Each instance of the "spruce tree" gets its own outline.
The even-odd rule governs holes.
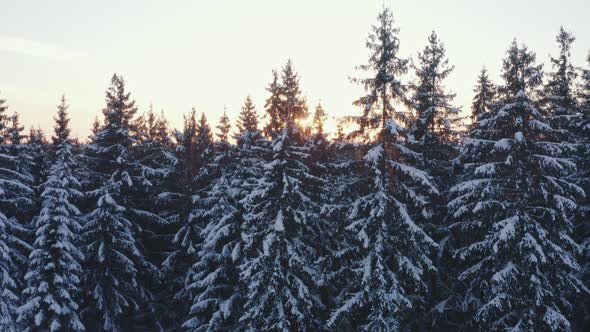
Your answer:
[[[339,119],[337,122],[336,127],[336,134],[333,140],[335,141],[333,142],[342,142],[345,140],[344,125],[342,119]]]
[[[24,127],[20,125],[19,113],[15,112],[9,119],[10,123],[6,130],[6,140],[7,144],[4,146],[5,156],[4,154],[5,162],[2,166],[3,189],[2,209],[1,210],[12,222],[14,235],[21,240],[16,248],[20,253],[14,258],[18,260],[17,282],[21,288],[22,277],[26,271],[26,258],[29,254],[31,249],[30,245],[31,241],[31,227],[36,213],[38,213],[35,194],[35,178],[31,172],[35,166],[33,157],[30,148],[26,143],[27,136],[23,135]]]
[[[234,135],[237,144],[233,148],[229,146],[226,137],[229,127],[225,125],[218,126],[217,156],[209,167],[215,169],[216,179],[207,190],[207,199],[199,202],[208,208],[204,219],[209,220],[201,233],[203,244],[199,253],[199,259],[193,267],[194,275],[190,288],[194,293],[193,305],[185,327],[192,330],[236,329],[243,325],[239,324],[244,301],[244,293],[247,282],[240,281],[239,268],[243,261],[243,216],[245,209],[242,200],[255,188],[263,174],[262,160],[267,153],[266,142],[258,128],[258,120],[255,107],[250,97],[247,97],[240,112],[237,123],[237,131]]]
[[[163,114],[157,115],[153,109],[153,105],[150,105],[147,113],[138,117],[133,121],[132,132],[134,143],[130,151],[136,177],[135,184],[129,194],[129,206],[133,207],[135,223],[141,225],[141,232],[136,234],[136,240],[143,249],[144,255],[150,265],[140,277],[147,286],[150,293],[156,296],[150,298],[150,303],[140,315],[149,317],[149,319],[158,321],[166,319],[168,309],[161,299],[163,295],[162,289],[166,279],[156,266],[160,266],[166,257],[164,253],[169,249],[169,242],[166,236],[169,231],[170,211],[160,204],[155,205],[162,192],[168,192],[164,185],[173,176],[176,159],[171,150],[172,143],[168,133],[168,124]]]
[[[228,153],[231,148],[231,145],[229,141],[230,135],[231,125],[230,120],[225,111],[222,115],[216,128],[218,130],[216,134],[217,138],[216,147],[216,153],[217,157],[224,157]]]
[[[318,330],[321,326],[318,310],[323,307],[318,298],[317,283],[321,278],[314,262],[320,243],[318,235],[324,233],[317,217],[318,207],[313,198],[314,176],[310,174],[308,149],[304,144],[304,136],[295,122],[306,113],[305,99],[300,94],[298,78],[289,61],[283,69],[281,107],[277,113],[267,109],[270,121],[279,124],[280,132],[274,132],[272,143],[253,144],[242,141],[238,147],[239,155],[248,156],[248,172],[242,172],[243,186],[255,185],[241,202],[244,207],[243,235],[244,247],[244,260],[240,268],[240,278],[246,287],[244,291],[245,305],[240,321],[246,329],[279,330]],[[258,158],[269,158],[261,162],[254,160],[256,151],[265,148],[266,152],[258,152]],[[249,177],[263,171],[262,178],[256,181]]]
[[[354,102],[363,108],[363,115],[351,118],[360,126],[355,136],[365,137],[369,144],[366,150],[356,152],[365,154],[358,166],[358,175],[349,180],[353,197],[345,216],[346,220],[340,223],[348,234],[344,248],[338,250],[339,256],[344,256],[344,262],[332,278],[342,278],[338,283],[342,285],[336,298],[336,307],[328,322],[328,327],[346,330],[360,330],[393,331],[407,328],[406,319],[414,303],[414,298],[427,289],[423,274],[434,267],[428,255],[436,244],[411,217],[411,211],[424,205],[424,196],[438,192],[426,173],[408,164],[410,160],[419,158],[418,154],[401,144],[400,136],[404,135],[403,128],[396,124],[396,103],[406,102],[406,87],[401,83],[400,76],[407,71],[407,60],[399,58],[399,40],[391,11],[386,8],[378,15],[378,24],[374,26],[367,42],[371,55],[368,64],[359,67],[374,76],[355,80],[364,86],[367,94]],[[364,135],[368,130],[376,131],[375,135]]]
[[[8,107],[6,104],[6,99],[4,99],[0,98],[0,144],[2,144],[6,143],[6,130],[8,121],[8,117],[7,113]]]
[[[582,70],[581,81],[578,92],[579,108],[579,113],[570,129],[579,145],[575,159],[578,167],[578,172],[575,177],[576,183],[582,187],[586,194],[585,198],[580,201],[574,220],[575,226],[575,238],[582,246],[581,250],[582,278],[586,285],[590,285],[590,226],[588,222],[590,218],[590,110],[590,51],[587,56],[587,60],[586,69]],[[586,299],[580,301],[580,311],[581,324],[587,324],[582,326],[586,326],[590,320],[590,302],[586,296]]]
[[[190,116],[185,119],[185,132],[181,137],[184,145],[180,151],[182,155],[180,160],[185,166],[184,183],[174,200],[182,204],[177,222],[177,227],[172,243],[173,248],[163,264],[166,273],[174,275],[173,301],[184,314],[188,312],[195,295],[189,286],[195,273],[192,267],[198,260],[198,254],[201,248],[202,240],[200,235],[207,222],[206,212],[210,206],[205,205],[208,187],[216,179],[212,173],[213,168],[207,166],[214,161],[215,149],[211,131],[204,112],[197,122],[194,109]]]
[[[246,284],[244,312],[240,320],[245,328],[259,330],[318,330],[322,324],[318,319],[318,309],[322,307],[317,298],[317,282],[322,278],[314,266],[314,262],[320,242],[317,236],[323,233],[317,218],[317,206],[310,197],[312,194],[310,184],[312,177],[306,162],[308,155],[304,146],[300,130],[287,112],[287,123],[281,134],[271,144],[272,157],[265,167],[264,175],[250,194],[243,200],[245,205],[244,224],[244,242],[245,260],[241,267],[241,279]]]
[[[211,161],[214,156],[213,141],[213,136],[209,125],[206,118],[205,113],[202,113],[200,118],[197,124],[196,131],[196,151],[198,160],[197,161],[197,166],[199,169],[206,165]]]
[[[502,72],[501,76],[505,83],[498,87],[498,101],[504,103],[513,100],[518,92],[523,91],[523,93],[538,104],[541,91],[541,86],[543,78],[543,64],[535,64],[536,60],[536,54],[528,50],[528,47],[524,44],[519,47],[516,38],[511,43],[502,62]]]
[[[265,103],[265,110],[269,120],[265,128],[264,127],[264,132],[267,137],[275,137],[280,131],[282,124],[282,118],[281,114],[282,110],[281,92],[281,85],[279,79],[279,75],[277,71],[273,69],[272,74],[273,77],[271,82],[266,89],[270,95]]]
[[[289,59],[282,69],[281,78],[281,86],[282,114],[281,118],[283,119],[282,128],[284,127],[286,121],[306,118],[308,115],[306,100],[301,91],[299,84],[299,76],[294,70],[292,61]]]
[[[233,165],[233,150],[228,140],[230,128],[229,117],[224,113],[217,127],[216,158],[207,166],[208,170],[208,176],[213,178],[212,182],[206,189],[206,195],[195,197],[194,204],[207,208],[203,216],[206,223],[200,233],[202,241],[196,262],[192,268],[191,283],[189,287],[194,295],[193,301],[188,320],[182,325],[189,331],[206,331],[231,330],[239,327],[238,322],[240,315],[242,304],[241,286],[239,282],[239,272],[238,267],[242,259],[241,233],[242,215],[232,187],[230,180],[235,172]]]
[[[238,323],[242,304],[238,268],[241,258],[241,215],[232,196],[229,180],[224,174],[211,189],[208,198],[213,202],[210,210],[205,214],[209,222],[200,234],[203,240],[198,261],[193,267],[194,273],[190,286],[195,295],[188,319],[183,325],[188,331],[207,331],[232,330],[239,327]]]
[[[33,199],[34,193],[33,187],[34,183],[34,178],[30,171],[33,164],[33,159],[24,143],[25,138],[22,134],[24,127],[20,126],[18,113],[15,112],[12,116],[6,118],[8,122],[4,134],[4,141],[0,148],[2,163],[0,163],[0,175],[1,183],[0,190],[1,194],[0,209],[9,219],[13,219],[23,226],[27,226],[31,219],[30,211],[34,205]]]
[[[231,182],[231,186],[235,191],[235,196],[238,202],[248,195],[252,189],[256,186],[263,173],[262,164],[268,158],[269,150],[267,146],[268,141],[264,139],[262,131],[258,127],[258,119],[255,107],[249,95],[245,101],[238,118],[237,125],[237,132],[233,135],[236,142],[235,173]],[[241,203],[238,203],[242,209]]]
[[[391,101],[407,102],[406,94],[409,86],[400,82],[399,77],[407,73],[409,64],[408,59],[400,58],[398,54],[400,41],[397,35],[400,29],[395,27],[392,12],[386,8],[378,15],[378,25],[374,25],[366,43],[367,47],[371,53],[370,62],[357,68],[372,75],[366,78],[353,78],[352,82],[363,86],[367,93],[352,103],[363,109],[363,115],[349,119],[359,125],[359,130],[352,132],[350,137],[364,136],[372,129],[380,126],[385,128],[387,120],[394,117],[399,119],[400,114],[396,113]]]
[[[237,125],[238,131],[238,138],[242,133],[246,133],[248,132],[253,133],[258,131],[258,120],[256,112],[254,103],[252,100],[251,96],[247,96],[241,109],[239,116]]]
[[[453,71],[455,67],[449,64],[445,47],[434,31],[429,35],[427,45],[418,55],[418,63],[415,68],[417,79],[412,86],[411,106],[415,111],[415,116],[409,123],[407,145],[422,156],[426,161],[423,168],[432,179],[441,194],[437,192],[429,195],[427,208],[413,214],[413,218],[422,224],[429,234],[442,243],[446,242],[448,231],[444,218],[446,214],[446,192],[453,184],[453,159],[458,155],[458,143],[459,133],[456,128],[459,123],[458,109],[452,105],[455,94],[446,91],[445,81]],[[446,298],[449,292],[448,287],[450,282],[445,275],[445,264],[444,259],[439,259],[445,255],[445,246],[438,252],[436,264],[438,272],[428,273],[430,294],[419,306],[416,300],[415,311],[421,315],[437,302]],[[419,321],[418,324],[426,324]]]
[[[79,211],[73,202],[81,197],[80,184],[74,175],[75,161],[69,136],[67,105],[63,96],[55,120],[55,134],[52,138],[54,143],[55,155],[52,161],[47,180],[42,186],[42,208],[40,214],[35,220],[35,238],[32,251],[29,257],[28,268],[25,278],[27,285],[23,292],[23,305],[18,309],[19,315],[18,321],[26,331],[85,331],[79,316],[79,283],[82,272],[81,263],[83,256],[78,247],[81,227],[78,221]]]
[[[571,48],[575,38],[572,34],[566,31],[562,26],[556,38],[559,48],[559,56],[556,58],[551,57],[550,60],[555,71],[549,73],[549,78],[547,83],[544,88],[545,106],[550,117],[549,124],[555,129],[563,130],[563,135],[566,139],[569,134],[566,130],[571,124],[572,119],[575,115],[577,108],[574,90],[574,82],[577,77],[577,71],[571,62]]]
[[[268,118],[268,123],[264,130],[265,134],[269,137],[273,139],[280,135],[287,122],[293,119],[302,119],[308,116],[306,100],[302,95],[299,84],[299,76],[295,71],[291,60],[289,59],[281,71],[279,83],[279,75],[276,70],[273,70],[273,79],[266,90],[271,94],[266,101],[265,107]]]
[[[187,226],[186,222],[191,214],[192,204],[193,181],[199,170],[197,166],[196,142],[197,128],[196,112],[194,108],[189,114],[184,116],[184,124],[182,132],[178,131],[175,134],[175,143],[174,156],[176,160],[172,173],[165,183],[165,191],[158,195],[158,201],[162,208],[166,210],[165,215],[170,222],[167,229],[169,246],[166,257],[161,268],[165,282],[163,289],[164,303],[168,308],[166,312],[170,326],[180,328],[190,308],[192,297],[189,292],[190,278],[188,273],[195,260],[196,250],[188,240],[198,237],[200,230],[196,228],[194,232],[190,232],[191,228]],[[186,230],[193,235],[185,237]]]
[[[14,260],[15,252],[14,244],[21,241],[11,233],[11,229],[15,227],[13,221],[7,218],[0,209],[0,254],[2,258],[0,260],[0,286],[2,289],[0,296],[0,327],[3,331],[12,332],[19,331],[19,326],[16,321],[17,319],[16,309],[19,303],[18,288],[15,278],[18,270],[17,261]],[[0,188],[0,199],[2,191]],[[0,160],[3,156],[0,153]]]
[[[314,135],[314,140],[318,141],[319,140],[325,140],[325,133],[324,128],[325,122],[327,118],[327,114],[321,104],[319,102],[315,109],[312,122]]]
[[[18,224],[14,213],[15,209],[14,205],[18,204],[20,195],[29,193],[30,188],[19,181],[21,175],[15,167],[14,158],[10,155],[9,146],[6,138],[8,121],[6,99],[0,99],[0,286],[2,290],[0,294],[0,329],[9,332],[16,332],[21,330],[16,322],[17,318],[16,310],[19,304],[19,275],[23,264],[26,260],[21,247],[29,248],[21,239],[21,233],[22,227]]]
[[[47,175],[47,171],[49,167],[48,159],[50,151],[49,150],[48,142],[43,131],[39,128],[35,128],[31,127],[26,146],[29,154],[32,158],[30,166],[30,172],[34,179],[34,188],[38,190],[40,189],[40,185],[45,182]],[[40,197],[40,193],[36,192],[35,198]],[[36,201],[36,205],[40,204]]]
[[[446,151],[440,151],[443,145],[452,143],[456,135],[453,128],[457,121],[458,109],[451,105],[456,94],[446,92],[443,83],[446,78],[453,72],[454,66],[449,65],[449,61],[446,57],[446,49],[434,31],[428,36],[428,43],[424,50],[418,54],[419,64],[416,69],[417,82],[412,86],[413,94],[411,102],[416,111],[416,117],[411,123],[408,133],[408,138],[411,144],[417,144],[424,152],[428,152],[435,159],[441,159],[440,153],[443,159],[448,159]]]
[[[97,115],[94,120],[92,125],[91,132],[93,136],[97,134],[100,131],[101,127],[100,121],[99,120]]]
[[[471,119],[472,123],[476,122],[483,116],[488,113],[492,111],[494,107],[496,96],[496,87],[494,83],[489,78],[487,69],[484,66],[479,73],[476,84],[473,91],[475,93],[472,104],[471,109]]]
[[[86,148],[85,158],[90,164],[91,169],[90,180],[92,185],[90,195],[97,198],[96,207],[86,216],[83,230],[84,252],[86,259],[83,280],[84,290],[89,296],[85,313],[85,324],[88,328],[104,331],[117,331],[132,328],[133,322],[132,315],[140,310],[148,296],[144,284],[138,279],[149,267],[135,237],[141,230],[140,225],[134,221],[140,212],[134,210],[130,203],[129,193],[133,190],[134,185],[141,185],[142,178],[136,175],[136,165],[131,158],[130,150],[134,141],[130,134],[131,122],[137,110],[135,103],[125,88],[125,82],[122,77],[114,74],[111,80],[111,85],[106,92],[106,106],[103,111],[104,117],[104,124]]]
[[[185,220],[181,221],[182,225],[176,235],[175,241],[180,249],[185,251],[192,263],[196,258],[194,255],[198,252],[201,240],[200,233],[205,224],[206,220],[204,215],[206,207],[196,203],[201,199],[205,198],[207,186],[211,183],[213,179],[212,168],[207,167],[213,160],[215,156],[215,150],[211,130],[207,122],[206,116],[203,112],[195,127],[195,153],[197,157],[198,172],[194,177],[190,179],[189,195],[193,204],[190,212]]]
[[[458,291],[459,305],[467,313],[469,326],[485,330],[538,330],[561,331],[572,329],[569,317],[573,307],[569,296],[587,291],[576,275],[579,266],[574,256],[578,246],[571,238],[572,226],[569,217],[576,206],[575,200],[584,192],[567,178],[575,169],[575,164],[566,156],[572,147],[566,143],[551,140],[552,128],[544,122],[541,112],[534,106],[539,103],[526,93],[535,94],[540,83],[540,67],[535,64],[535,54],[513,42],[507,53],[503,69],[502,101],[491,117],[478,122],[481,136],[471,137],[464,147],[461,156],[463,166],[462,181],[451,189],[453,196],[448,205],[454,234],[455,256],[462,269],[458,279],[464,287]]]

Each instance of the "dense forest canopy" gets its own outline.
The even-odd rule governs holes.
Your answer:
[[[139,110],[122,76],[114,74],[106,91],[102,117],[95,120],[89,140],[81,142],[71,138],[68,100],[61,95],[51,138],[35,127],[27,133],[5,99],[0,99],[0,330],[5,331],[327,331],[583,331],[590,327],[590,51],[585,64],[572,63],[570,53],[576,38],[562,27],[555,38],[559,50],[546,65],[521,41],[509,41],[498,81],[493,81],[484,67],[474,80],[473,103],[466,118],[454,102],[455,95],[444,83],[455,67],[447,56],[443,38],[432,32],[414,60],[400,56],[399,29],[390,9],[382,9],[365,42],[370,55],[351,82],[361,85],[364,94],[349,97],[359,113],[339,119],[336,133],[326,134],[327,111],[322,104],[308,105],[293,61],[272,72],[264,105],[256,105],[248,95],[234,124],[225,112],[217,121],[194,109],[185,115],[182,129],[172,129],[162,111]]]

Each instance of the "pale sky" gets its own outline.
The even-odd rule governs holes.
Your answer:
[[[457,67],[447,82],[448,89],[457,93],[456,104],[467,111],[471,101],[473,84],[482,65],[486,65],[494,79],[498,78],[502,58],[513,37],[526,42],[549,70],[548,54],[556,54],[555,36],[561,24],[577,37],[572,54],[575,65],[585,66],[585,56],[590,48],[590,6],[587,0],[491,0],[485,1],[463,0],[321,0],[275,1],[249,0],[140,1],[0,0],[0,96],[8,100],[11,112],[17,109],[26,127],[40,125],[49,135],[60,94],[65,93],[70,105],[72,132],[83,140],[88,134],[92,121],[104,106],[104,93],[113,72],[123,74],[141,112],[152,102],[156,110],[163,109],[172,126],[181,127],[183,113],[187,113],[193,105],[205,113],[214,127],[225,106],[232,120],[237,115],[245,97],[251,94],[261,116],[266,95],[265,89],[271,78],[271,69],[282,66],[290,57],[301,77],[301,87],[312,109],[320,99],[331,117],[359,112],[350,103],[362,93],[362,88],[349,82],[348,77],[355,75],[355,66],[365,63],[368,57],[365,40],[383,3],[391,7],[401,34],[401,55],[414,57],[423,48],[431,31],[435,30],[445,44],[451,63]]]

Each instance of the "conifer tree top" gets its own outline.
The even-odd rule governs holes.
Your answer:
[[[573,95],[573,84],[577,76],[577,71],[571,62],[571,49],[575,38],[572,34],[568,32],[562,26],[556,38],[559,49],[559,54],[557,58],[551,57],[550,60],[554,71],[549,73],[549,79],[545,87],[546,91],[546,98],[549,103],[550,111],[556,115],[563,115],[572,112],[576,102]]]
[[[240,112],[237,124],[238,136],[245,132],[255,133],[258,129],[258,120],[254,104],[250,96],[248,95],[245,100]]]
[[[66,102],[65,95],[62,95],[59,106],[58,104],[57,107],[58,109],[56,117],[54,117],[55,122],[54,129],[54,136],[52,136],[52,140],[54,145],[58,145],[68,139],[70,134],[69,123],[68,110],[69,106]]]
[[[357,68],[369,75],[365,78],[353,78],[352,81],[364,87],[366,94],[352,103],[363,108],[363,116],[351,118],[351,120],[359,124],[360,130],[352,135],[361,134],[367,129],[372,129],[385,126],[387,120],[396,116],[394,102],[407,102],[406,96],[407,86],[401,83],[400,76],[407,73],[409,61],[398,56],[400,42],[397,36],[399,28],[395,27],[392,13],[388,8],[384,8],[377,17],[378,24],[373,25],[367,40],[366,45],[370,53],[368,63]]]
[[[519,47],[516,39],[514,39],[506,53],[506,57],[503,60],[502,71],[501,75],[505,83],[499,89],[501,96],[504,100],[511,100],[517,95],[522,92],[533,99],[535,99],[539,93],[538,89],[542,83],[543,71],[543,64],[536,65],[536,54],[528,50],[527,46],[523,44]]]
[[[135,105],[135,101],[131,99],[130,92],[127,92],[125,88],[125,81],[122,76],[115,74],[114,73],[111,79],[111,84],[106,92],[106,108],[102,110],[105,117],[105,127],[121,128],[129,126],[137,111]]]
[[[478,76],[476,84],[473,90],[475,94],[472,105],[471,110],[471,120],[475,122],[481,115],[492,110],[494,101],[496,96],[496,88],[493,82],[489,78],[487,69],[483,66]]]

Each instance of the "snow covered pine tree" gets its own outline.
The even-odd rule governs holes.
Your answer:
[[[99,331],[120,331],[129,330],[133,323],[132,314],[138,311],[147,298],[145,287],[137,276],[148,266],[135,238],[140,226],[129,217],[133,217],[132,209],[128,204],[128,190],[134,183],[130,174],[135,166],[131,163],[129,150],[133,141],[129,131],[130,122],[136,111],[134,101],[130,99],[130,93],[126,92],[123,78],[115,74],[111,80],[111,84],[106,93],[106,107],[103,111],[105,118],[101,129],[92,139],[92,143],[86,148],[85,157],[94,173],[89,175],[94,187],[89,195],[98,197],[95,209],[85,216],[83,228],[83,240],[85,244],[85,272],[83,276],[83,284],[85,292],[90,297],[86,299],[87,305],[83,313],[85,326],[89,329]]]
[[[553,129],[545,123],[531,96],[537,96],[542,74],[541,66],[535,65],[535,55],[524,46],[519,47],[515,40],[511,45],[504,60],[502,75],[505,84],[500,87],[502,101],[490,116],[478,121],[476,134],[466,144],[461,154],[464,170],[461,182],[452,189],[454,195],[448,206],[454,222],[451,226],[455,233],[457,251],[454,256],[464,265],[459,279],[466,286],[460,292],[461,301],[470,318],[470,326],[485,330],[512,330],[527,331],[534,330],[565,331],[571,329],[570,316],[573,304],[567,300],[575,293],[588,292],[576,275],[579,269],[575,254],[579,247],[571,238],[572,225],[568,217],[576,206],[575,199],[583,194],[582,189],[569,181],[567,176],[575,170],[575,164],[563,155],[568,153],[572,147],[566,143],[552,141]]]
[[[300,94],[299,81],[290,61],[283,68],[279,99],[275,108],[267,108],[271,122],[278,126],[268,131],[273,139],[269,151],[272,156],[264,166],[264,175],[251,193],[243,201],[245,206],[244,223],[244,262],[241,267],[241,278],[246,285],[244,313],[239,321],[248,329],[286,331],[295,330],[316,330],[321,328],[322,323],[318,318],[318,310],[323,306],[318,300],[315,282],[321,279],[314,263],[322,232],[317,216],[318,207],[310,197],[314,180],[306,161],[309,155],[305,146],[301,130],[296,121],[307,116],[305,100]]]
[[[581,243],[582,247],[582,254],[581,258],[582,268],[582,277],[586,286],[590,285],[590,223],[587,222],[590,220],[590,53],[588,51],[586,67],[582,72],[581,78],[582,78],[578,93],[579,101],[579,113],[571,129],[578,144],[579,148],[576,160],[578,167],[578,172],[575,177],[577,183],[585,190],[586,196],[580,203],[574,220],[575,226],[575,239]],[[590,323],[590,298],[586,297],[584,304],[581,308],[581,318],[583,326],[588,326]]]
[[[23,305],[18,309],[19,315],[18,321],[25,331],[85,331],[79,316],[79,285],[82,272],[81,265],[83,256],[78,247],[81,228],[78,220],[80,212],[73,202],[81,198],[80,184],[74,175],[75,161],[69,136],[67,105],[63,96],[58,109],[53,140],[55,152],[47,180],[42,186],[42,209],[40,215],[35,220],[35,239],[28,263],[28,268],[25,278],[27,285],[23,292]]]
[[[231,186],[231,179],[235,173],[235,162],[233,156],[234,150],[229,141],[230,123],[225,111],[217,128],[216,154],[213,161],[207,166],[206,176],[212,178],[212,182],[206,189],[205,197],[199,197],[195,203],[205,207],[203,216],[206,223],[200,234],[202,241],[196,262],[193,266],[192,271],[190,290],[194,296],[189,318],[183,325],[188,331],[208,331],[231,330],[237,329],[241,312],[242,302],[241,286],[239,282],[239,265],[241,261],[241,236],[242,214]]]
[[[18,222],[16,218],[16,205],[21,204],[30,205],[30,199],[26,197],[33,191],[26,183],[29,177],[18,168],[17,160],[11,154],[11,147],[7,139],[8,134],[6,125],[9,117],[5,114],[8,108],[5,100],[0,98],[0,286],[2,290],[0,294],[0,329],[9,332],[15,332],[20,331],[20,327],[16,324],[17,316],[16,310],[19,304],[19,286],[20,274],[26,264],[26,253],[30,247],[22,239],[24,229]]]
[[[548,113],[548,122],[557,133],[558,129],[563,139],[573,140],[570,136],[567,130],[572,124],[573,119],[576,117],[577,105],[574,92],[574,82],[577,77],[577,73],[576,69],[571,62],[571,50],[575,37],[566,31],[561,27],[559,33],[556,37],[556,41],[559,47],[559,57],[550,59],[555,71],[549,73],[549,79],[544,88],[544,106]]]
[[[352,185],[359,188],[348,212],[346,230],[351,234],[347,244],[353,253],[346,265],[341,268],[340,274],[346,281],[336,300],[336,308],[328,322],[328,327],[346,330],[379,331],[396,331],[408,328],[407,315],[414,302],[413,297],[418,295],[427,288],[423,276],[425,270],[434,268],[428,254],[437,245],[414,221],[410,215],[411,211],[422,207],[427,203],[423,198],[438,192],[425,172],[406,164],[406,160],[421,159],[420,155],[407,148],[398,140],[404,131],[395,121],[396,111],[393,102],[404,102],[406,88],[398,78],[407,71],[407,60],[398,58],[399,42],[391,11],[385,8],[378,16],[378,25],[374,26],[367,43],[372,54],[368,64],[360,68],[376,76],[358,80],[367,89],[367,94],[354,103],[364,108],[363,116],[350,118],[360,125],[359,135],[366,136],[370,147],[363,159],[361,173]],[[371,130],[376,130],[376,138],[368,135]]]

